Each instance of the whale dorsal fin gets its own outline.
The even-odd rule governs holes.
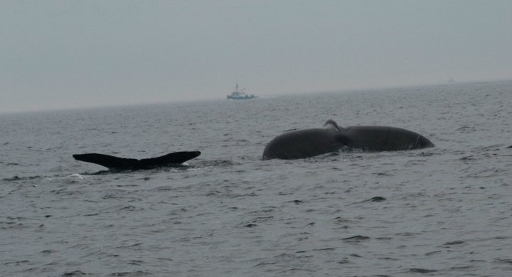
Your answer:
[[[333,128],[337,130],[338,131],[340,131],[340,128],[334,120],[330,119],[324,124],[324,126],[322,127],[329,128]]]

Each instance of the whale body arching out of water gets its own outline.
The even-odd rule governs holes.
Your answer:
[[[337,151],[343,147],[361,149],[364,151],[393,151],[418,149],[434,147],[433,143],[423,136],[415,132],[400,128],[383,126],[353,126],[345,128],[340,128],[334,120],[328,120],[322,128],[307,129],[287,132],[276,137],[268,143],[264,150],[263,155],[263,160],[274,159],[299,159],[312,157],[323,154]]]

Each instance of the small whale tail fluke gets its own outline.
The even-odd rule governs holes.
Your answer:
[[[102,154],[95,153],[79,154],[74,154],[73,157],[77,160],[97,164],[106,167],[110,170],[132,170],[149,169],[161,167],[175,167],[180,166],[185,162],[199,156],[202,153],[199,151],[184,151],[180,152],[176,152],[158,157],[138,160],[138,159],[123,158]]]

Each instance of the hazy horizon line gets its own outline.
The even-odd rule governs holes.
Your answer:
[[[372,86],[357,88],[342,88],[334,90],[300,91],[289,93],[284,93],[274,92],[265,94],[251,93],[255,95],[259,98],[264,98],[296,96],[330,93],[341,93],[358,92],[382,90],[397,89],[419,88],[422,87],[460,85],[493,82],[503,82],[512,81],[512,78],[504,78],[458,82],[455,79],[454,82],[448,82],[454,78],[451,78],[443,83],[439,82],[435,83],[418,84],[408,85],[392,85]],[[117,104],[97,105],[68,107],[46,108],[31,110],[26,110],[0,111],[0,115],[8,115],[31,114],[53,112],[80,111],[109,109],[112,108],[126,108],[143,106],[164,105],[184,103],[190,103],[210,101],[216,101],[227,100],[226,97],[229,93],[229,91],[222,96],[209,98],[189,99],[178,99],[159,102],[153,101],[134,103],[123,103]]]

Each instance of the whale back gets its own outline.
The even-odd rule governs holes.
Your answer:
[[[274,159],[298,159],[312,157],[318,155],[336,151],[342,146],[336,136],[339,132],[339,128],[335,122],[330,120],[325,123],[324,128],[319,128],[291,131],[282,134],[276,137],[266,145],[263,154],[263,160]]]
[[[384,126],[351,126],[340,130],[340,134],[345,145],[354,148],[359,148],[368,151],[389,151],[406,150],[421,149],[435,146],[430,140],[415,132],[401,128]]]

